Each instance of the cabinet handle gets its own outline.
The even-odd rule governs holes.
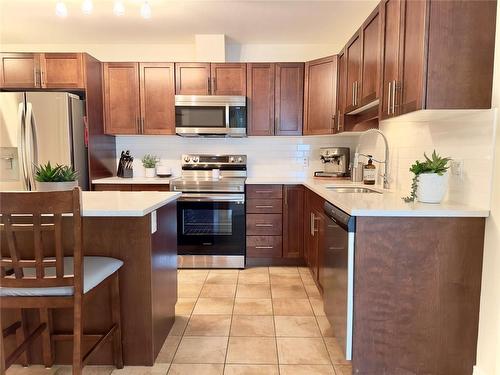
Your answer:
[[[340,126],[341,116],[341,112],[342,111],[338,110],[338,113],[337,118],[338,116],[337,123],[337,132],[340,132]]]
[[[217,80],[216,75],[213,79],[213,89],[215,95],[217,91]]]
[[[45,79],[44,71],[41,68],[40,70],[40,84],[42,88],[44,88],[46,84]]]
[[[255,192],[259,194],[265,194],[272,193],[272,191],[270,190],[256,190]]]
[[[259,208],[273,208],[273,205],[257,205],[254,207]]]
[[[211,79],[212,78],[208,77],[208,93],[211,94]]]
[[[397,81],[395,80],[393,81],[392,92],[392,114],[395,114],[395,108],[396,102],[395,98],[396,94],[396,85]]]
[[[284,195],[284,205],[287,206],[288,204],[288,195],[286,187],[284,190],[285,197]]]
[[[355,105],[355,83],[357,82],[353,82],[352,87],[352,103],[354,107]]]
[[[273,249],[273,246],[255,246],[256,249]]]
[[[359,83],[360,82],[356,81],[356,96],[355,94],[356,101],[356,105],[358,105],[359,93]]]
[[[315,220],[315,214],[311,212],[310,217],[310,230],[311,236],[314,236],[315,230],[314,232]]]
[[[256,227],[273,227],[273,225],[271,224],[256,224]]]
[[[38,75],[37,70],[35,65],[33,69],[34,79],[34,86],[36,87],[38,84]]]
[[[141,117],[141,133],[144,134],[144,121],[145,123],[144,117]]]
[[[390,82],[389,81],[388,86],[387,104],[388,104],[387,110],[387,114],[390,115],[391,113],[391,97],[392,89],[391,91],[392,82]]]

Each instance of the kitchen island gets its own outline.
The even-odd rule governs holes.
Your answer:
[[[125,263],[119,272],[121,304],[123,355],[124,365],[135,365],[152,366],[174,322],[177,297],[177,278],[176,201],[181,193],[167,192],[114,192],[82,192],[83,246],[85,256],[106,256],[120,259]],[[84,308],[84,332],[103,332],[110,324],[111,318],[109,288],[98,288]],[[72,329],[72,310],[53,310],[53,332],[71,333]],[[72,345],[67,341],[54,341],[55,364],[71,364]],[[91,364],[112,364],[112,349],[110,341],[91,360]],[[37,340],[30,350],[30,363],[42,363],[41,352],[41,343]],[[31,330],[38,325],[38,314],[36,310],[32,310],[27,313],[27,320]],[[2,323],[5,328],[11,320],[11,311],[2,311]],[[96,340],[92,337],[84,343],[84,351],[93,346]],[[71,217],[66,217],[64,223],[71,234]],[[64,249],[70,249],[73,241],[69,238],[64,245]],[[8,352],[12,349],[7,347]]]

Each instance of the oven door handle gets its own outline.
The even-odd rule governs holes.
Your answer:
[[[228,202],[245,203],[245,194],[183,194],[177,201],[188,202]]]

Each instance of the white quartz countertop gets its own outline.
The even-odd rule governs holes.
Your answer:
[[[144,192],[100,191],[86,191],[82,193],[82,216],[87,217],[137,217],[144,216],[177,199],[182,195],[178,192]]]
[[[408,192],[388,191],[376,186],[369,186],[345,180],[335,180],[329,181],[312,179],[284,178],[248,178],[246,184],[301,184],[313,191],[324,199],[352,216],[420,217],[489,217],[489,212],[488,208],[473,207],[456,202],[446,201],[440,204],[426,204],[417,202],[413,203],[405,203],[400,197],[408,195]],[[328,187],[333,187],[335,186],[353,186],[370,188],[382,192],[382,194],[370,193],[340,193],[329,190]]]
[[[150,177],[152,178],[145,177],[141,177],[125,178],[119,177],[113,176],[115,177],[110,177],[92,180],[92,184],[169,184],[174,177]]]

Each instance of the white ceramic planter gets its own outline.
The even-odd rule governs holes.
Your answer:
[[[145,168],[145,177],[146,177],[150,178],[155,177],[156,169],[154,168]]]
[[[58,182],[38,182],[37,180],[36,185],[36,190],[40,192],[59,191],[64,191],[71,190],[76,187],[78,186],[78,181]]]
[[[423,173],[418,176],[418,184],[416,192],[417,200],[423,203],[441,203],[446,193],[448,186],[448,175],[449,174],[445,173],[441,176],[435,173]]]

